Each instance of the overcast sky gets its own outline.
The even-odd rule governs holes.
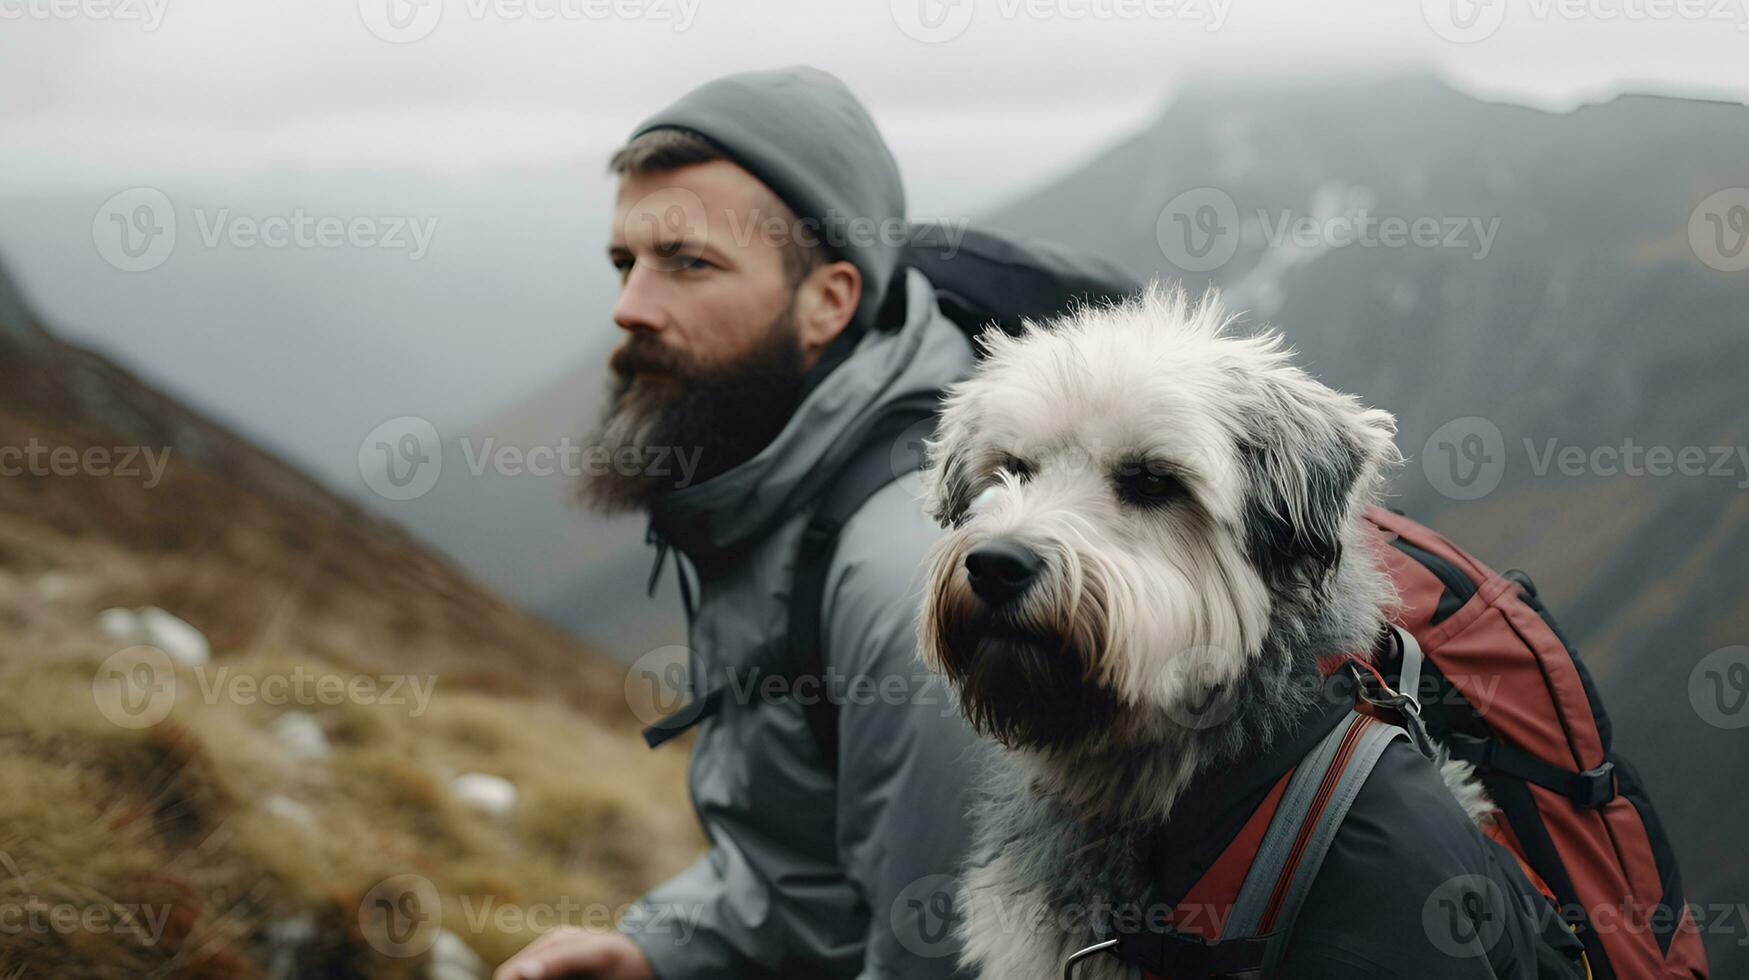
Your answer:
[[[896,150],[920,212],[978,207],[1086,156],[1156,112],[1174,87],[1205,73],[1325,72],[1420,65],[1480,94],[1556,108],[1630,88],[1742,99],[1749,95],[1749,0],[965,0],[0,0],[0,190],[16,191],[176,172],[210,174],[367,169],[447,175],[584,163],[592,170],[638,119],[686,89],[720,72],[805,61],[839,74],[865,99]]]

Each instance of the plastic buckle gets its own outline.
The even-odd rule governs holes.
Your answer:
[[[1617,796],[1614,780],[1614,763],[1606,760],[1601,766],[1577,774],[1576,791],[1572,796],[1573,804],[1582,809],[1599,809]]]

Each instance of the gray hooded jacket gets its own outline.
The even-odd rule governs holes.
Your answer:
[[[857,264],[865,289],[856,317],[810,374],[806,396],[781,433],[754,458],[705,482],[667,494],[651,510],[659,566],[670,545],[682,556],[682,595],[688,603],[693,697],[711,697],[716,709],[699,723],[689,774],[690,795],[711,846],[694,865],[639,900],[619,924],[645,951],[661,980],[755,977],[944,977],[953,975],[958,951],[950,932],[954,872],[968,843],[967,812],[982,746],[916,655],[915,626],[922,595],[921,559],[940,531],[923,513],[916,478],[898,479],[875,494],[844,527],[825,583],[821,628],[826,675],[841,692],[837,773],[821,759],[801,706],[764,682],[783,678],[789,593],[801,533],[829,478],[864,444],[870,423],[890,402],[939,390],[970,372],[973,351],[962,330],[939,313],[928,278],[898,262],[905,203],[897,166],[868,113],[841,82],[827,73],[801,66],[728,76],[701,86],[637,126],[632,134],[677,127],[707,138],[774,190],[800,218],[811,221],[831,254]],[[697,610],[690,609],[687,564],[697,579]]]
[[[847,692],[838,710],[840,758],[836,777],[820,758],[800,705],[762,687],[783,659],[788,595],[801,531],[825,479],[862,442],[861,431],[883,405],[907,395],[937,390],[970,370],[972,351],[962,331],[938,312],[927,278],[910,271],[905,323],[897,332],[873,333],[808,395],[779,437],[753,459],[711,480],[667,495],[653,513],[653,525],[696,570],[699,603],[690,625],[694,697],[720,689],[717,711],[699,723],[689,774],[689,791],[711,847],[692,867],[650,892],[622,919],[621,928],[645,950],[661,980],[750,977],[944,977],[953,975],[957,948],[948,932],[955,871],[968,842],[966,814],[983,747],[916,655],[915,626],[923,588],[920,560],[940,531],[923,513],[914,479],[897,479],[875,494],[845,527],[826,581],[822,629],[827,675]]]

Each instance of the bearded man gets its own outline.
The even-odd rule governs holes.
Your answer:
[[[940,534],[899,470],[844,525],[823,586],[820,653],[835,703],[834,746],[824,749],[809,725],[801,693],[775,697],[763,682],[783,660],[795,558],[803,529],[830,478],[864,447],[885,408],[936,393],[969,372],[974,358],[965,333],[940,313],[927,277],[900,264],[906,202],[897,165],[867,111],[837,78],[812,68],[794,67],[728,76],[705,84],[640,124],[609,164],[620,181],[608,252],[622,284],[612,319],[627,335],[609,359],[615,382],[594,445],[647,466],[607,466],[589,477],[583,495],[602,511],[648,513],[660,564],[672,548],[689,617],[692,708],[662,734],[697,725],[688,788],[711,846],[697,862],[632,905],[611,934],[562,929],[546,934],[500,968],[496,977],[712,978],[953,977],[958,953],[950,920],[980,744],[916,656],[921,558]],[[679,453],[695,468],[654,464]]]

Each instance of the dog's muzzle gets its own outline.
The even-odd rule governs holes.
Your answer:
[[[964,561],[971,589],[988,606],[996,608],[1020,597],[1034,582],[1043,564],[1042,558],[1034,551],[1011,539],[999,538],[982,544],[968,553]]]
[[[976,729],[1010,746],[1063,747],[1109,727],[1118,709],[1113,693],[1090,679],[1088,639],[1097,642],[1097,631],[1081,630],[1063,620],[1047,594],[1052,567],[1045,554],[1014,537],[1003,536],[981,541],[965,552],[959,563],[966,576],[960,589],[946,588],[938,595],[939,667],[960,692],[961,708]],[[959,570],[949,565],[937,570],[950,576]]]

